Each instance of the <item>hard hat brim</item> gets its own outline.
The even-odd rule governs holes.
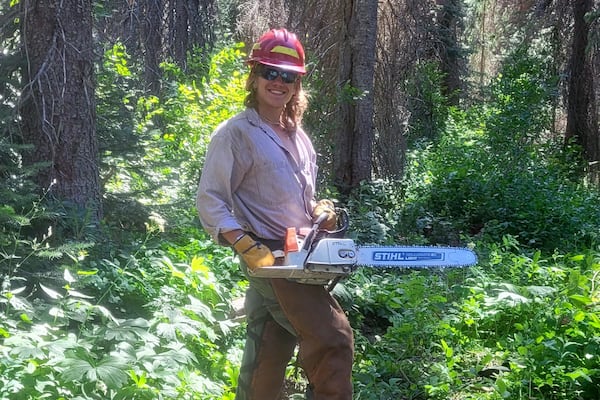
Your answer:
[[[280,62],[256,61],[258,60],[249,60],[249,63],[259,63],[265,65],[271,66],[278,69],[294,72],[298,73],[303,75],[306,74],[306,70],[304,66],[300,66],[287,64]]]

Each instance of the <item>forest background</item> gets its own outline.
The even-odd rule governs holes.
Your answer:
[[[335,293],[346,309],[356,335],[355,399],[596,399],[600,397],[600,247],[599,25],[600,3],[592,0],[384,0],[262,1],[222,0],[0,0],[0,314],[0,399],[233,399],[244,336],[244,321],[237,305],[247,285],[229,248],[217,247],[201,229],[193,206],[196,187],[210,133],[218,123],[242,109],[247,48],[266,28],[283,26],[298,33],[307,51],[309,70],[303,84],[313,96],[304,123],[319,153],[319,197],[334,199],[351,214],[349,235],[361,243],[446,244],[472,247],[480,258],[477,266],[454,270],[357,271]],[[305,380],[297,364],[289,367],[285,398],[303,398]]]

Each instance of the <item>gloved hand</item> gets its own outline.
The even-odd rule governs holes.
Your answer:
[[[316,221],[321,214],[326,214],[327,218],[321,223],[320,228],[330,231],[335,230],[337,226],[337,216],[335,211],[335,207],[332,201],[328,199],[321,199],[316,205],[313,211],[313,220]]]
[[[249,268],[253,271],[257,268],[261,267],[274,265],[275,259],[269,248],[261,243],[255,240],[250,236],[245,234],[234,243],[233,242],[233,247],[240,255]]]

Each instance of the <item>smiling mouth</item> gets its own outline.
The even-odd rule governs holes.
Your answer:
[[[286,94],[285,93],[285,92],[280,90],[270,89],[269,92],[273,94],[280,95]]]

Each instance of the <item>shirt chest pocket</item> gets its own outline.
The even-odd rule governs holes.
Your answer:
[[[296,200],[301,192],[302,194],[302,189],[295,174],[289,162],[286,160],[269,159],[271,160],[262,160],[254,164],[254,179],[257,184],[256,190],[261,202],[266,205],[280,207],[285,207],[285,204]]]

